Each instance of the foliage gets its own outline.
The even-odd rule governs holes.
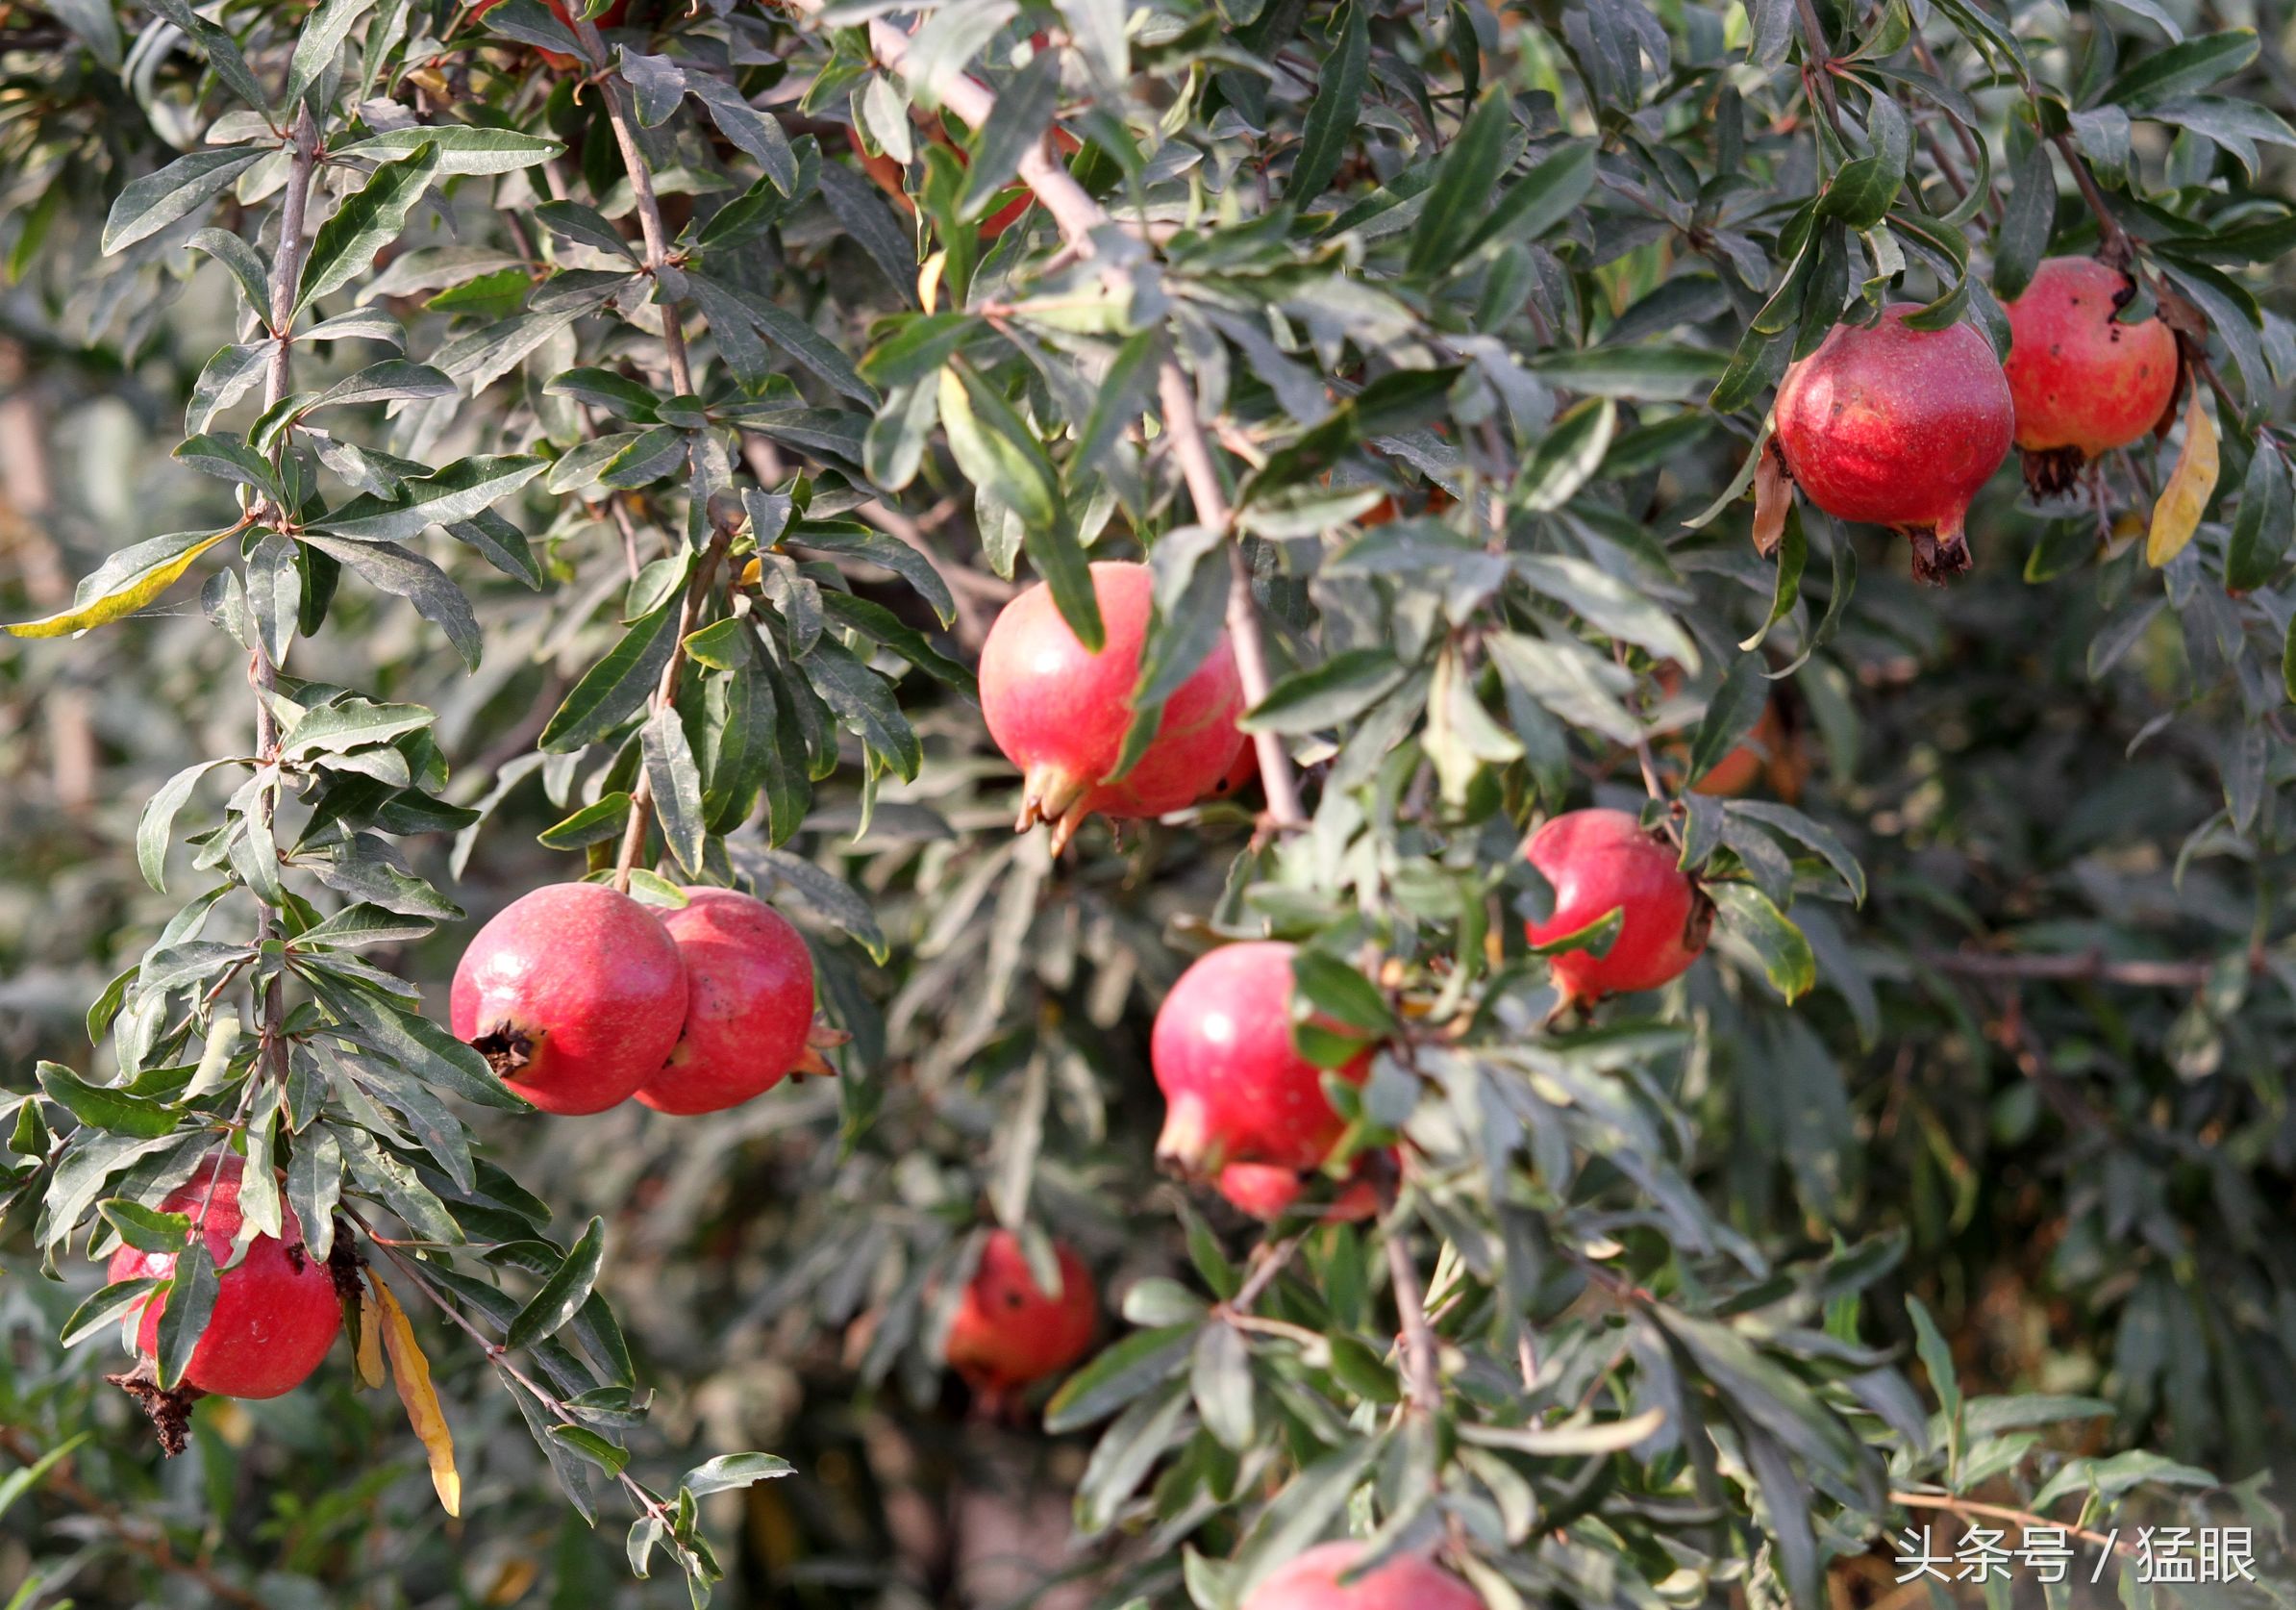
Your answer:
[[[12,542],[54,566],[52,530],[95,558],[76,592],[23,570],[9,800],[9,1203],[0,1442],[27,1465],[96,1426],[0,1521],[41,1597],[143,1580],[242,1602],[668,1594],[629,1583],[583,1522],[629,1524],[627,1569],[685,1578],[696,1602],[991,1602],[905,1502],[1060,1486],[1086,1601],[1235,1607],[1269,1569],[1343,1528],[1379,1551],[1440,1549],[1496,1610],[1548,1600],[1816,1602],[1886,1569],[1891,1537],[1976,1500],[2133,1537],[2154,1523],[2278,1524],[2260,1495],[2296,1395],[2283,814],[2296,692],[2280,187],[2295,141],[2272,12],[1982,1],[0,4],[6,338],[38,404],[5,465]],[[1747,540],[1775,380],[1837,324],[1910,299],[2007,342],[1998,298],[2046,255],[2097,249],[2180,334],[2188,385],[2173,420],[2068,500],[2015,500],[2002,477],[1971,523],[1980,567],[1948,593],[1915,591],[1896,539],[1787,514],[1773,558]],[[805,922],[829,1016],[851,1037],[834,1085],[784,1088],[721,1120],[526,1113],[440,1021],[441,982],[474,918],[552,878],[609,877],[662,904],[685,883],[741,883]],[[1145,555],[1158,598],[1135,738],[1225,629],[1244,666],[1266,811],[1216,803],[1059,859],[1014,836],[967,663],[1025,571],[1097,633],[1087,557]],[[1145,1029],[1185,960],[1217,938],[1301,943],[1299,1032],[1380,1047],[1346,1118],[1355,1153],[1406,1143],[1377,1221],[1260,1231],[1207,1195],[1158,1179]],[[103,1289],[86,1255],[191,1228],[152,1211],[203,1157],[252,1156],[251,1231],[292,1210],[318,1255],[362,1269],[352,1346],[298,1396],[201,1406],[168,1467],[128,1425],[91,1339],[149,1289]],[[1710,959],[1665,992],[1561,1015],[1522,927],[1549,894],[1518,847],[1528,824],[1590,797],[1645,810],[1714,896]],[[989,1225],[1080,1245],[1121,1301],[1105,1347],[1040,1408],[968,1458],[940,1335]],[[189,1356],[205,1273],[187,1255],[157,1387]],[[1759,797],[1696,792],[1753,744]],[[50,498],[23,466],[54,455],[75,486]]]

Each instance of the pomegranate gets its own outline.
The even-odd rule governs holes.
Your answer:
[[[1260,781],[1260,773],[1257,744],[1247,737],[1239,748],[1235,762],[1221,779],[1213,785],[1204,797],[1218,799],[1233,799]]]
[[[1196,802],[1227,776],[1244,741],[1235,726],[1243,695],[1227,636],[1166,701],[1159,732],[1137,763],[1120,780],[1109,781],[1133,715],[1132,699],[1152,606],[1152,579],[1147,566],[1136,563],[1099,562],[1089,566],[1106,636],[1100,653],[1087,651],[1061,616],[1046,586],[1037,583],[1005,605],[983,648],[980,682],[983,716],[999,749],[1024,772],[1023,803],[1015,830],[1051,822],[1056,854],[1091,812],[1114,818],[1154,818]]]
[[[622,26],[628,8],[627,0],[615,0],[595,22],[601,32]],[[579,59],[562,52],[537,47],[537,53],[554,68],[562,72],[584,65]],[[547,0],[548,9],[561,23],[573,31],[580,7],[569,7],[567,0]],[[482,17],[504,0],[475,0],[470,9],[473,20]]]
[[[1890,306],[1874,327],[1836,326],[1813,354],[1789,366],[1780,386],[1775,406],[1776,442],[1795,482],[1820,508],[1840,518],[1888,526],[1910,538],[1915,578],[1937,583],[1970,566],[1963,523],[1971,501],[2009,450],[2013,415],[2009,386],[1985,338],[1966,322],[1936,331],[1910,330],[1904,322],[1915,305]]]
[[[2149,432],[2171,405],[2178,386],[2180,360],[2175,335],[2158,316],[2122,324],[2115,315],[2135,290],[2129,276],[2093,257],[2059,257],[2042,262],[2022,296],[2007,305],[2013,341],[2005,369],[2014,403],[2015,443],[2022,453],[2027,482],[2037,496],[2067,491],[2089,460],[2135,441]]]
[[[666,1114],[692,1115],[731,1108],[770,1089],[793,1070],[830,1071],[809,1045],[814,1004],[811,956],[797,931],[769,905],[745,893],[723,888],[686,888],[689,904],[660,918],[683,963],[688,991],[683,1029],[665,1063],[636,1094],[640,1103]]]
[[[1290,1019],[1293,945],[1279,942],[1250,942],[1224,946],[1197,960],[1183,973],[1156,1015],[1150,1051],[1155,1077],[1169,1106],[1158,1147],[1158,1159],[1197,1176],[1212,1174],[1235,1163],[1267,1164],[1296,1173],[1320,1167],[1345,1127],[1321,1087],[1323,1070],[1301,1054],[1293,1043]],[[1338,1071],[1359,1084],[1368,1072],[1368,1050]]]
[[[1018,1237],[1001,1228],[988,1236],[974,1275],[961,1299],[946,1337],[946,1360],[977,1394],[992,1404],[1071,1366],[1090,1347],[1097,1324],[1097,1298],[1092,1279],[1081,1258],[1063,1243],[1054,1246],[1061,1282],[1059,1296],[1047,1296],[1034,1279]]]
[[[1584,929],[1616,910],[1624,910],[1620,930],[1607,954],[1599,958],[1584,950],[1567,950],[1549,959],[1552,973],[1566,1001],[1588,1005],[1606,995],[1657,988],[1685,972],[1704,948],[1712,909],[1690,877],[1680,869],[1675,850],[1624,811],[1588,808],[1554,818],[1530,838],[1525,856],[1555,887],[1555,912],[1546,921],[1526,923],[1528,941],[1538,945]]]
[[[1304,1194],[1327,1184],[1307,1173],[1275,1165],[1240,1162],[1225,1165],[1216,1178],[1217,1193],[1240,1211],[1270,1223],[1285,1217]],[[1392,1179],[1400,1165],[1393,1149],[1361,1154],[1347,1179],[1336,1187],[1319,1218],[1325,1223],[1359,1221],[1376,1216],[1380,1207],[1379,1179]]]
[[[650,909],[601,883],[549,885],[513,901],[483,928],[465,952],[452,983],[452,1031],[483,1053],[510,1088],[545,1112],[569,1116],[600,1112],[620,1102],[661,1071],[682,1033],[689,992],[679,947]]]
[[[162,1211],[187,1214],[200,1228],[208,1250],[220,1270],[212,1312],[178,1384],[203,1393],[244,1398],[273,1398],[293,1390],[316,1370],[331,1346],[340,1325],[340,1310],[332,1272],[305,1250],[301,1227],[292,1210],[282,1204],[284,1239],[258,1234],[237,1266],[224,1270],[242,1220],[238,1200],[243,1163],[236,1156],[201,1168],[189,1181],[163,1198]],[[122,1246],[109,1260],[108,1281],[174,1275],[176,1253],[152,1253]],[[136,1351],[156,1359],[160,1321],[168,1301],[166,1293],[153,1295],[130,1320]]]
[[[1398,1556],[1343,1585],[1340,1579],[1363,1551],[1363,1544],[1344,1540],[1310,1548],[1263,1579],[1243,1600],[1242,1610],[1485,1610],[1484,1599],[1461,1580],[1423,1557]]]

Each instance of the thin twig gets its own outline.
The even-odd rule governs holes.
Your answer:
[[[1423,1290],[1402,1226],[1396,1226],[1385,1238],[1391,1284],[1402,1325],[1407,1391],[1411,1408],[1430,1416],[1441,1408],[1441,1389],[1437,1345],[1426,1314]]]
[[[1842,135],[1840,116],[1832,72],[1833,51],[1812,0],[1797,0],[1799,17],[1806,43],[1805,61],[1803,70],[1806,86],[1814,83],[1826,115],[1837,138]]]
[[[179,1558],[162,1535],[149,1538],[136,1531],[129,1516],[86,1486],[70,1472],[68,1459],[52,1468],[46,1482],[50,1490],[77,1510],[96,1521],[126,1549],[160,1570],[196,1582],[217,1600],[248,1610],[263,1610],[263,1601],[217,1573],[203,1562]],[[26,1467],[34,1466],[43,1454],[25,1432],[13,1426],[0,1426],[0,1446]]]
[[[733,528],[722,523],[698,564],[681,604],[672,651],[648,707],[656,715],[674,706],[686,658],[685,641],[694,629],[731,539]],[[626,894],[647,837],[654,800],[650,769],[641,763],[632,790],[631,815],[616,860],[614,889]]]
[[[605,43],[594,22],[577,20],[576,34],[594,69],[599,73],[610,120],[632,188],[646,252],[646,268],[656,279],[657,302],[661,311],[663,346],[672,384],[679,395],[691,395],[694,390],[683,332],[680,308],[660,276],[670,265],[667,239],[650,170],[636,138],[629,88],[615,75],[606,75],[608,62]]]
[[[1918,962],[1936,970],[1980,978],[2009,978],[2077,982],[2094,982],[2183,990],[2199,989],[2210,979],[2214,963],[2140,960],[2113,961],[2097,952],[2050,955],[2022,955],[1993,952],[1927,950],[1916,953]]]
[[[2073,1524],[2058,1522],[2029,1511],[1940,1494],[1927,1494],[1892,1490],[1888,1495],[1888,1501],[1901,1507],[1931,1510],[2015,1522],[2024,1530],[2040,1529],[2061,1532],[2084,1542],[2132,1557],[2140,1553],[2136,1543],[2122,1541],[2116,1532],[2109,1535]]]

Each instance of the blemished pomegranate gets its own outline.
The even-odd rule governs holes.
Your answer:
[[[1267,1164],[1295,1173],[1319,1167],[1346,1127],[1321,1087],[1324,1071],[1297,1050],[1291,1035],[1292,944],[1262,941],[1229,944],[1199,959],[1181,975],[1156,1016],[1150,1052],[1155,1077],[1167,1101],[1167,1118],[1158,1144],[1158,1160],[1191,1175],[1210,1176],[1235,1163]],[[1368,1074],[1368,1050],[1338,1072],[1358,1084]]]
[[[1191,805],[1217,787],[1235,764],[1243,738],[1235,724],[1244,703],[1231,645],[1224,632],[1216,647],[1166,702],[1158,735],[1126,776],[1110,782],[1130,722],[1143,644],[1152,610],[1152,578],[1146,566],[1126,562],[1098,562],[1089,566],[1106,636],[1101,652],[1088,652],[1066,624],[1043,583],[1026,590],[1003,607],[983,647],[980,680],[982,712],[996,746],[1025,774],[1017,830],[1050,822],[1057,854],[1090,813],[1125,818],[1154,818]]]
[[[1424,1557],[1398,1556],[1344,1584],[1340,1579],[1362,1552],[1364,1545],[1350,1540],[1320,1545],[1295,1557],[1261,1581],[1243,1601],[1242,1610],[1485,1610],[1482,1597],[1463,1581]]]
[[[1911,540],[1915,578],[1936,584],[1970,566],[1964,528],[1968,506],[2010,449],[2013,414],[2009,385],[1986,339],[1967,322],[1930,332],[1907,328],[1905,321],[1916,305],[1890,306],[1873,327],[1839,325],[1813,353],[1788,367],[1778,390],[1775,410],[1776,442],[1797,486],[1822,509],[1839,518],[1891,527]]]
[[[461,960],[450,992],[452,1031],[483,1053],[511,1089],[543,1111],[565,1116],[598,1113],[626,1099],[661,1070],[684,1028],[688,994],[686,969],[676,943],[653,910],[601,883],[547,885],[510,904],[479,932]]]
[[[1280,1166],[1259,1163],[1230,1163],[1219,1171],[1214,1185],[1219,1195],[1241,1212],[1271,1223],[1285,1217],[1302,1197],[1312,1192],[1329,1199],[1317,1218],[1327,1223],[1358,1221],[1375,1217],[1380,1207],[1380,1178],[1392,1179],[1400,1165],[1392,1149],[1360,1155],[1347,1179],[1333,1186],[1314,1175]]]
[[[1525,923],[1529,943],[1539,945],[1585,929],[1616,909],[1624,911],[1620,930],[1608,952],[1600,958],[1585,950],[1564,951],[1549,959],[1553,978],[1567,1001],[1588,1005],[1607,995],[1654,989],[1685,972],[1705,946],[1712,908],[1680,866],[1676,850],[1625,811],[1587,809],[1562,814],[1544,824],[1529,839],[1525,856],[1554,886],[1555,907],[1547,921]]]
[[[321,1364],[340,1327],[340,1308],[333,1277],[325,1265],[308,1254],[294,1211],[282,1204],[282,1238],[258,1234],[237,1266],[225,1269],[242,1220],[238,1197],[244,1164],[236,1156],[203,1168],[162,1200],[162,1211],[189,1215],[200,1227],[207,1248],[220,1270],[211,1320],[196,1345],[179,1385],[213,1395],[246,1398],[277,1397],[300,1386]],[[174,1275],[176,1253],[145,1253],[125,1245],[113,1253],[107,1268],[108,1282]],[[160,1322],[169,1296],[164,1293],[152,1296],[128,1321],[136,1350],[145,1358],[157,1358]]]
[[[2180,359],[2175,334],[2157,315],[2125,324],[2116,315],[2135,290],[2134,282],[2120,270],[2089,256],[2045,259],[2021,296],[2005,306],[2013,335],[2005,370],[2013,399],[2015,443],[2022,453],[2027,482],[2037,495],[2055,495],[2069,489],[2088,461],[2142,439],[2169,408],[2179,384]]]
[[[1090,1347],[1098,1321],[1097,1295],[1089,1272],[1078,1253],[1062,1243],[1054,1246],[1061,1282],[1058,1296],[1047,1295],[1036,1283],[1018,1237],[1003,1229],[991,1232],[946,1335],[946,1360],[974,1391],[993,1404],[1075,1364]]]
[[[665,1063],[636,1093],[637,1101],[660,1112],[688,1116],[730,1108],[767,1091],[794,1070],[829,1070],[808,1045],[815,1007],[811,956],[798,932],[767,903],[732,889],[697,887],[685,890],[690,903],[661,918],[684,963],[688,994],[683,1029]]]

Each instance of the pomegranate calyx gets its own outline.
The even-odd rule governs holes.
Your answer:
[[[2030,492],[2036,499],[2059,498],[2073,491],[2090,460],[2078,446],[2062,446],[2054,448],[2023,450],[2021,456],[2024,479]]]
[[[197,1388],[183,1384],[173,1389],[162,1389],[157,1383],[155,1363],[145,1356],[129,1371],[105,1375],[105,1380],[124,1391],[150,1421],[163,1454],[170,1458],[184,1451],[188,1442],[188,1420],[193,1403],[207,1395]]]
[[[1207,1109],[1201,1098],[1189,1093],[1172,1099],[1155,1149],[1158,1166],[1185,1177],[1201,1177],[1217,1172],[1225,1159],[1217,1155],[1210,1140]]]
[[[505,1019],[470,1042],[471,1046],[482,1055],[498,1077],[507,1078],[533,1063],[536,1044],[541,1037],[540,1033],[530,1034],[512,1021]]]
[[[1092,784],[1047,761],[1029,767],[1024,777],[1022,805],[1015,824],[1015,832],[1024,832],[1040,821],[1051,826],[1051,848],[1056,857],[1063,851],[1088,813],[1086,802]]]
[[[1938,586],[1946,585],[1950,578],[1969,570],[1973,564],[1964,534],[1958,523],[1950,527],[1942,524],[1934,528],[1904,528],[1903,534],[1909,539],[1912,549],[1912,575],[1916,581]]]

